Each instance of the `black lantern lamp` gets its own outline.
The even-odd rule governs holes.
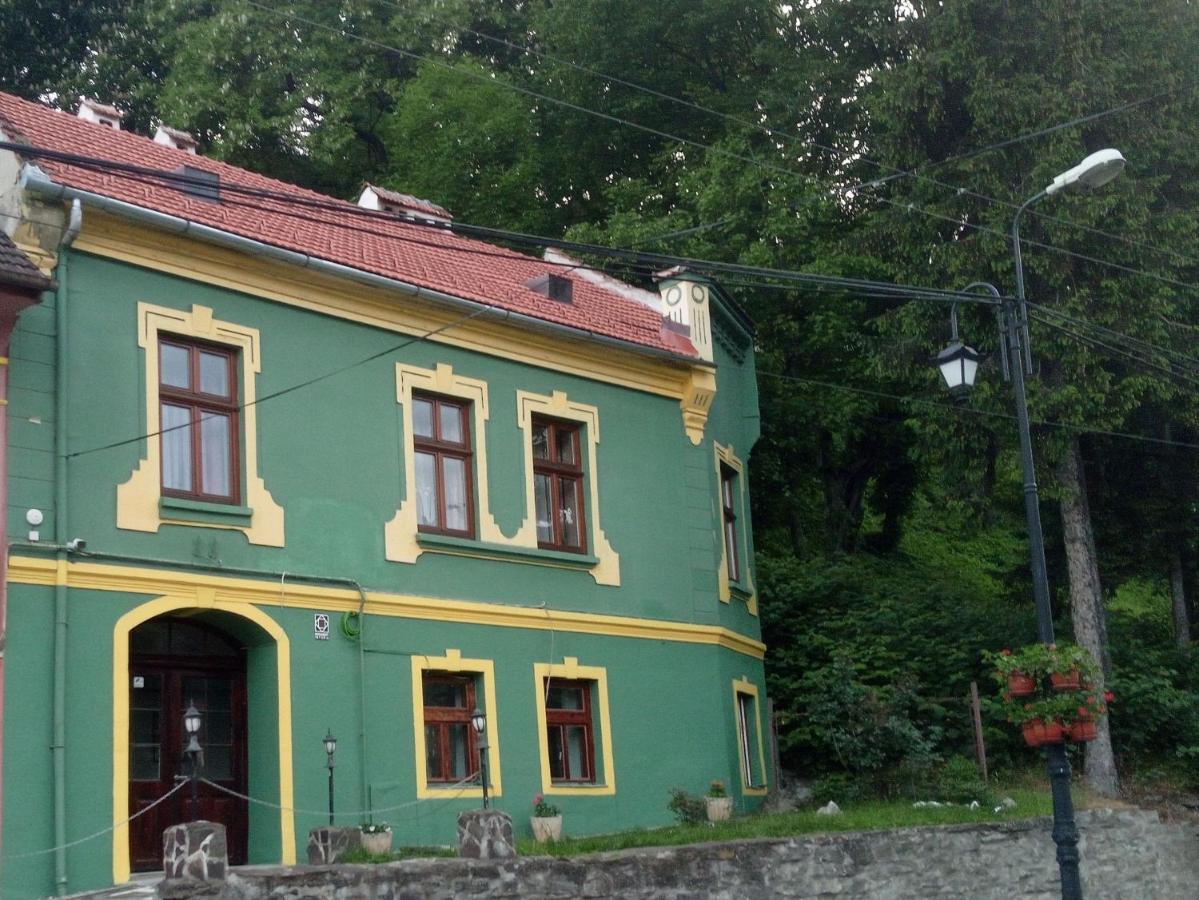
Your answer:
[[[324,748],[327,755],[328,781],[328,798],[329,820],[330,827],[334,824],[334,756],[338,740],[332,734],[331,729],[327,729],[327,733],[323,741]]]
[[[183,723],[185,732],[188,736],[188,743],[184,751],[190,761],[190,782],[192,813],[193,821],[199,820],[198,785],[198,774],[199,760],[202,750],[197,737],[202,724],[202,718],[193,701],[189,701],[189,705],[184,714]]]
[[[956,307],[956,303],[951,308],[951,343],[939,352],[933,361],[940,371],[954,402],[963,402],[973,387],[981,354],[959,340]]]
[[[477,747],[479,754],[483,807],[485,809],[489,808],[488,778],[487,769],[487,752],[489,748],[486,733],[486,714],[480,709],[476,707],[471,715],[471,724],[477,736]]]

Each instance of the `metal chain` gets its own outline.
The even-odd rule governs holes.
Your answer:
[[[320,810],[311,810],[289,807],[243,794],[201,777],[200,782],[226,794],[251,803],[277,810],[295,814],[325,817],[329,814],[328,809]],[[355,818],[363,816],[373,816],[381,813],[394,811],[421,804],[424,800],[418,799],[388,807],[346,812],[338,811],[337,815],[348,818]],[[476,778],[472,776],[441,788],[448,791],[463,787],[476,782]],[[459,798],[447,797],[447,801]]]

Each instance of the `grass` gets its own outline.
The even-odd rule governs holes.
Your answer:
[[[641,829],[540,844],[531,839],[518,840],[518,854],[523,856],[540,855],[571,857],[584,854],[645,847],[674,846],[709,841],[722,841],[769,837],[785,837],[803,834],[1004,821],[1052,815],[1051,797],[1046,791],[1021,788],[1003,792],[1018,804],[1013,810],[996,813],[990,808],[971,810],[963,806],[913,808],[910,801],[868,802],[844,806],[841,816],[824,816],[810,810],[779,814],[755,814],[716,824],[679,825],[655,829]]]
[[[453,848],[436,846],[413,846],[399,848],[391,853],[381,854],[371,853],[361,848],[352,851],[344,856],[339,862],[350,864],[376,864],[385,863],[407,859],[442,857],[457,857],[457,852]]]

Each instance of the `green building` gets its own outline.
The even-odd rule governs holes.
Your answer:
[[[745,463],[759,432],[751,324],[717,286],[683,269],[659,273],[656,292],[629,286],[562,256],[532,257],[455,234],[445,209],[374,186],[354,206],[196,155],[186,135],[162,127],[153,140],[120,130],[119,112],[87,101],[74,116],[0,94],[0,138],[24,147],[0,151],[0,220],[13,245],[53,283],[29,279],[0,319],[10,338],[4,495],[9,547],[3,604],[3,897],[86,890],[160,867],[162,828],[194,816],[188,786],[156,804],[187,772],[183,712],[192,703],[202,716],[199,815],[227,824],[232,862],[289,863],[303,858],[309,828],[327,823],[329,772],[323,738],[333,734],[337,823],[390,822],[398,845],[453,844],[457,812],[481,805],[480,755],[469,718],[476,707],[486,715],[490,796],[525,835],[535,794],[562,808],[568,835],[665,824],[671,786],[698,793],[720,778],[743,812],[759,804],[772,778]]]

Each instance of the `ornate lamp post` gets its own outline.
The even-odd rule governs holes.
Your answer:
[[[471,716],[472,726],[477,736],[477,748],[479,753],[483,808],[487,809],[489,805],[489,792],[487,762],[487,753],[489,749],[486,730],[486,715],[480,708],[475,708]]]
[[[331,729],[327,729],[327,733],[322,742],[327,755],[328,781],[328,795],[329,823],[331,827],[334,823],[334,755],[338,741],[332,734]]]
[[[1117,149],[1105,149],[1090,155],[1077,165],[1054,178],[1050,185],[1023,203],[1016,212],[1012,228],[1012,238],[1017,290],[1015,298],[1003,298],[993,285],[977,281],[965,289],[983,288],[1002,301],[1001,340],[1005,376],[1010,373],[1016,409],[1024,485],[1025,507],[1030,543],[1030,557],[1039,639],[1046,644],[1054,643],[1052,611],[1047,580],[1043,536],[1026,398],[1025,375],[1031,373],[1024,277],[1019,234],[1020,219],[1026,210],[1044,197],[1075,186],[1096,188],[1115,178],[1124,167],[1125,160]],[[1082,900],[1079,871],[1078,833],[1070,791],[1071,771],[1064,744],[1058,741],[1046,745],[1054,813],[1053,838],[1056,843],[1063,900]],[[973,369],[967,374],[964,357],[960,377],[954,369],[955,353],[970,350],[957,341],[956,316],[953,316],[953,343],[938,356],[937,360],[951,393],[959,386],[955,399],[968,390],[973,381]]]
[[[188,736],[188,743],[184,751],[190,761],[190,784],[192,815],[192,821],[199,821],[198,784],[198,776],[199,760],[202,750],[198,740],[198,735],[202,722],[202,718],[193,701],[189,701],[189,705],[184,714],[183,721],[185,732]]]

